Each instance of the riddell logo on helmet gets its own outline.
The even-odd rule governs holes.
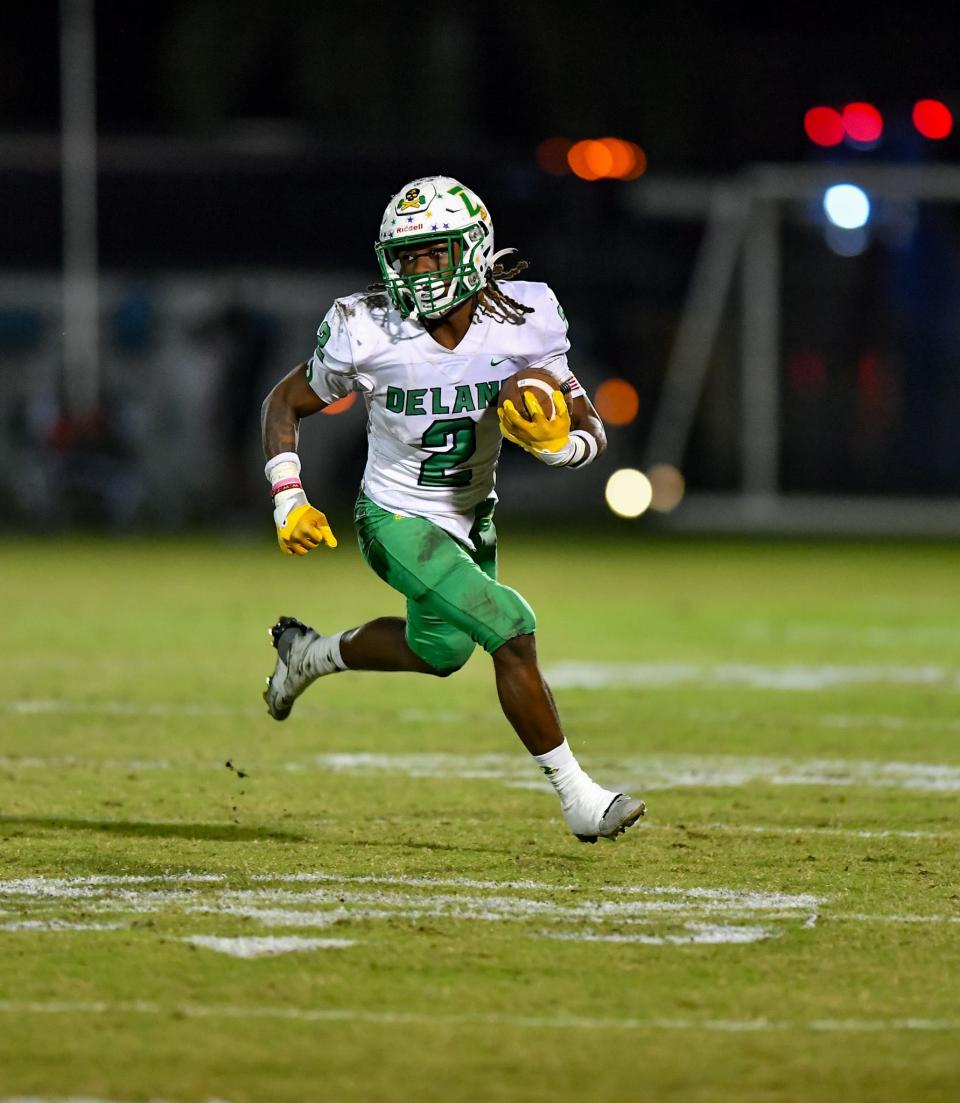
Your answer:
[[[404,233],[422,231],[425,223],[421,222],[404,225],[401,225],[396,228],[395,234],[398,236]]]

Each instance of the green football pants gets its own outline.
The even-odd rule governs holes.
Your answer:
[[[407,622],[405,639],[412,650],[433,668],[447,673],[465,664],[477,643],[491,654],[510,639],[535,631],[536,623],[532,609],[518,592],[496,581],[496,532],[493,521],[493,501],[486,501],[476,508],[476,519],[470,533],[471,546],[464,545],[426,518],[394,515],[361,493],[356,506],[355,518],[361,552],[366,562],[386,583],[406,597]]]

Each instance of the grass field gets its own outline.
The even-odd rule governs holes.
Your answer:
[[[269,543],[12,541],[0,546],[0,642],[0,1098],[279,1102],[314,1100],[519,1101],[956,1101],[960,1090],[960,549],[941,545],[653,541],[634,528],[634,538],[533,541],[501,533],[501,572],[539,611],[539,648],[575,751],[598,780],[647,799],[647,822],[612,845],[584,846],[565,833],[554,798],[498,712],[488,657],[478,653],[453,680],[346,673],[315,685],[283,726],[268,720],[259,695],[273,661],[265,630],[278,613],[294,613],[329,630],[400,609],[400,601],[364,568],[352,543],[301,562],[283,559]]]

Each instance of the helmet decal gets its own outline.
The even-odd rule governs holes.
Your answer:
[[[427,202],[426,196],[423,195],[420,188],[416,187],[412,187],[406,191],[403,197],[397,204],[396,208],[398,215],[410,210],[419,211]]]

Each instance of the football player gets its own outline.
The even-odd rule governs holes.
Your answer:
[[[492,219],[476,193],[450,177],[432,176],[412,181],[387,203],[375,248],[383,283],[335,301],[319,327],[314,355],[275,385],[263,404],[262,435],[280,549],[295,556],[338,544],[326,516],[308,502],[301,481],[297,445],[299,420],[356,391],[364,397],[368,415],[368,458],[354,515],[360,548],[369,567],[406,598],[406,618],[384,617],[328,636],[287,615],[270,629],[278,660],[264,695],[271,717],[286,720],[298,696],[316,679],[344,670],[407,671],[445,677],[462,667],[478,643],[491,655],[498,694],[504,714],[559,795],[562,813],[571,832],[585,843],[618,836],[644,813],[644,802],[599,786],[581,769],[562,732],[553,698],[537,664],[534,611],[519,593],[496,580],[495,470],[503,436],[549,467],[576,468],[591,463],[605,448],[605,435],[595,409],[567,365],[566,319],[547,284],[512,280],[526,264],[505,268],[500,259],[515,250],[495,251]],[[523,412],[510,402],[498,405],[500,384],[521,369],[546,369],[557,381],[550,418],[528,391]]]

